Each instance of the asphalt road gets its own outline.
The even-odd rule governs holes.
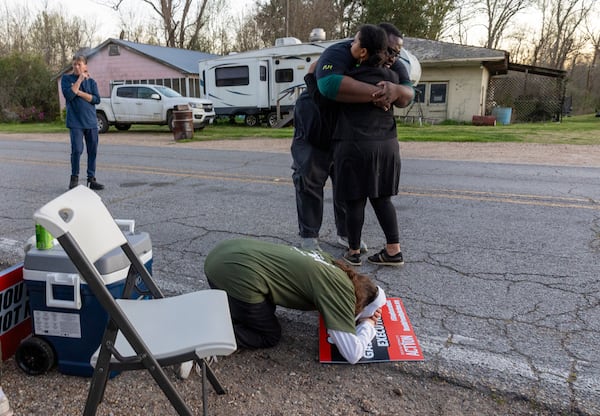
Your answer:
[[[394,200],[397,207],[406,264],[402,269],[363,265],[360,270],[372,275],[390,296],[401,296],[425,355],[425,363],[416,367],[457,383],[525,397],[568,412],[593,415],[600,414],[600,279],[600,168],[403,159],[401,194]],[[298,244],[295,207],[289,155],[271,153],[122,145],[102,145],[97,178],[108,187],[100,195],[116,218],[135,218],[137,229],[150,232],[154,253],[154,275],[166,292],[177,293],[207,287],[202,268],[204,257],[217,242],[227,238],[245,236],[288,244]],[[5,264],[19,260],[18,246],[34,233],[32,211],[66,189],[69,177],[68,149],[65,143],[28,141],[0,139],[0,185],[3,197],[0,206],[0,260]],[[339,256],[343,251],[336,246],[329,188],[322,234],[323,248]],[[381,232],[369,207],[363,236],[373,251],[385,243]]]

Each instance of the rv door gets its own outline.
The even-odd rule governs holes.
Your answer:
[[[257,104],[258,108],[270,108],[269,101],[270,92],[268,79],[269,69],[269,62],[266,60],[259,60],[258,65],[258,84],[257,95]]]

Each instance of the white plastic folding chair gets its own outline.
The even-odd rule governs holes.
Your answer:
[[[95,415],[111,372],[139,369],[147,369],[180,415],[191,415],[192,412],[165,373],[164,366],[191,361],[197,363],[202,370],[203,414],[207,413],[206,378],[218,394],[226,393],[206,361],[206,357],[231,354],[237,349],[226,294],[220,290],[203,290],[172,297],[164,297],[98,195],[84,186],[78,186],[49,202],[34,213],[34,221],[46,228],[59,242],[99,302],[108,314],[109,320],[101,345],[91,359],[94,371],[83,415]],[[105,286],[101,275],[93,264],[101,257],[115,248],[122,249],[132,264],[125,286],[123,299],[114,299]],[[127,299],[138,274],[152,294],[152,298],[140,300]]]

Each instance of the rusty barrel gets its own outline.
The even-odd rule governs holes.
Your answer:
[[[173,113],[173,127],[172,129],[175,140],[192,139],[194,134],[193,119],[192,112],[188,105],[177,105]]]

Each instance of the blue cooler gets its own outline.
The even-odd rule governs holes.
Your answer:
[[[60,245],[55,245],[49,250],[40,250],[34,247],[27,252],[24,261],[23,276],[28,292],[34,335],[42,338],[52,345],[57,357],[59,371],[64,374],[91,377],[93,373],[93,368],[90,363],[91,356],[100,344],[108,320],[108,316]],[[98,260],[95,264],[102,276],[106,287],[115,298],[121,298],[130,264],[125,254],[119,249],[115,249]],[[149,234],[144,232],[133,232],[132,226],[130,231],[125,232],[126,237],[150,273],[152,273],[152,248]],[[131,298],[145,296],[135,289]]]

